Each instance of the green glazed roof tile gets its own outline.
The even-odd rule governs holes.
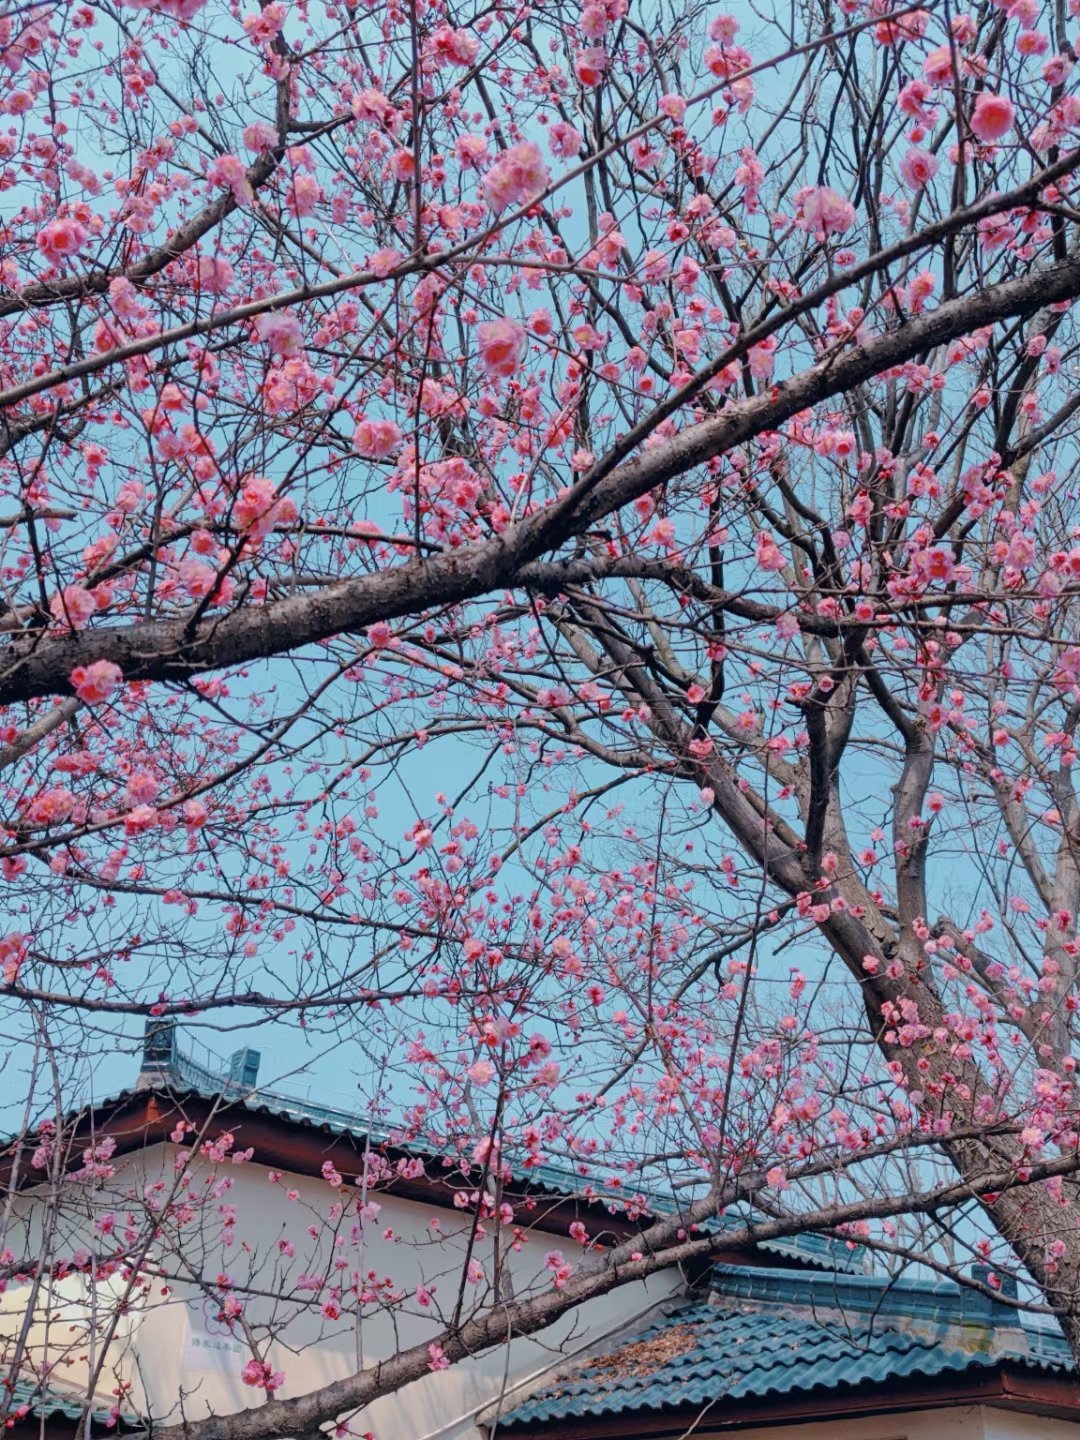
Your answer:
[[[21,1377],[13,1382],[4,1382],[5,1391],[11,1397],[8,1409],[9,1422],[15,1418],[14,1412],[25,1408],[31,1414],[40,1419],[62,1416],[73,1421],[83,1418],[85,1401],[75,1393],[63,1391]],[[95,1427],[112,1428],[117,1425],[121,1428],[135,1428],[141,1423],[136,1415],[122,1410],[115,1421],[110,1416],[111,1406],[96,1397],[89,1413]]]
[[[718,1267],[711,1301],[689,1301],[605,1351],[576,1365],[500,1420],[500,1431],[583,1417],[704,1405],[724,1400],[757,1400],[989,1369],[1006,1363],[1059,1372],[1073,1369],[1067,1346],[1059,1334],[1023,1330],[1011,1311],[1009,1327],[997,1323],[1000,1307],[971,1291],[977,1307],[958,1286],[891,1284],[882,1279]],[[750,1287],[755,1291],[753,1304],[737,1293]]]

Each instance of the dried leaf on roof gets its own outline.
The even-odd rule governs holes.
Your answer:
[[[582,1368],[590,1373],[590,1378],[623,1378],[648,1376],[661,1368],[667,1363],[695,1348],[697,1343],[693,1327],[686,1324],[672,1327],[649,1339],[630,1344],[610,1354],[594,1357]]]

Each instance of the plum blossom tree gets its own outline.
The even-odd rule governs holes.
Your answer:
[[[38,3],[2,16],[0,335],[3,639],[0,651],[4,1009],[32,1084],[11,1163],[44,1183],[53,1222],[33,1255],[6,1238],[7,1273],[35,1286],[59,1270],[121,1283],[113,1321],[170,1255],[246,1343],[243,1380],[268,1403],[186,1426],[194,1440],[311,1434],[418,1376],[525,1333],[618,1284],[715,1251],[718,1214],[752,1201],[755,1225],[722,1232],[726,1248],[809,1229],[954,1269],[965,1251],[1025,1274],[1080,1354],[1076,1039],[1080,818],[1075,776],[1080,667],[1076,300],[1079,290],[1074,2],[905,6],[860,0],[735,14],[672,0],[450,6],[446,1]],[[518,1246],[529,1224],[504,1193],[514,1166],[562,1165],[569,1190],[611,1198],[640,1231],[614,1242],[576,1231],[528,1290],[508,1295],[499,1257],[465,1246],[454,1304],[363,1281],[309,1286],[298,1300],[333,1322],[416,1304],[438,1320],[431,1339],[323,1388],[288,1398],[239,1285],[202,1272],[210,1241],[244,1232],[217,1182],[191,1202],[190,1165],[232,1166],[231,1141],[180,1126],[177,1175],[117,1223],[111,1155],[94,1145],[70,1168],[68,1091],[142,1017],[179,1017],[328,1044],[398,1139],[461,1162],[463,1212]],[[331,1176],[325,1234],[347,1236],[367,1202]],[[96,1247],[64,1251],[66,1212],[84,1214]]]

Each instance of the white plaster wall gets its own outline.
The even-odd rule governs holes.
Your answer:
[[[980,1406],[946,1408],[848,1420],[834,1420],[730,1431],[702,1430],[695,1432],[695,1440],[730,1440],[734,1434],[741,1440],[1080,1440],[1080,1424]]]
[[[973,1406],[846,1420],[834,1420],[731,1431],[700,1431],[700,1440],[720,1440],[737,1434],[740,1440],[985,1440],[983,1412],[980,1407]],[[694,1440],[699,1440],[699,1432],[695,1432]]]
[[[273,1322],[281,1331],[266,1357],[287,1375],[279,1396],[304,1393],[437,1334],[441,1323],[411,1301],[395,1320],[377,1313],[358,1330],[352,1320],[327,1321],[318,1309],[281,1301],[279,1239],[285,1235],[297,1248],[291,1271],[330,1271],[333,1255],[322,1230],[319,1241],[308,1235],[306,1227],[344,1195],[317,1178],[289,1175],[279,1184],[269,1184],[265,1165],[251,1163],[231,1169],[232,1190],[223,1198],[237,1209],[236,1244],[223,1249],[214,1225],[187,1250],[207,1275],[223,1270],[267,1294],[247,1296],[245,1310],[254,1323]],[[415,1440],[437,1434],[443,1440],[476,1440],[475,1413],[507,1390],[552,1367],[683,1288],[681,1274],[671,1271],[588,1303],[543,1333],[434,1374],[379,1402],[351,1428],[374,1431],[378,1440]],[[109,1368],[132,1383],[131,1406],[164,1422],[230,1412],[263,1402],[263,1392],[243,1385],[239,1372],[251,1353],[207,1319],[196,1289],[175,1279],[164,1297],[158,1284],[119,1329],[109,1353]],[[460,1246],[432,1244],[431,1219],[437,1218],[445,1234],[462,1238],[472,1220],[446,1208],[376,1194],[382,1209],[376,1221],[365,1225],[361,1251],[347,1241],[339,1251],[350,1265],[393,1277],[396,1289],[412,1294],[420,1282],[437,1285],[436,1297],[451,1310],[460,1276]],[[80,1280],[60,1286],[69,1302],[62,1325],[44,1314],[58,1307],[41,1299],[30,1339],[37,1359],[62,1360],[54,1379],[76,1389],[86,1381],[88,1348],[70,1321],[82,1293]],[[573,1256],[579,1248],[568,1238],[536,1229],[507,1261],[516,1295],[538,1279],[544,1289],[551,1284],[543,1256],[556,1247]],[[117,1178],[114,1202],[101,1195],[95,1209],[124,1209],[123,1190],[136,1182],[139,1189],[172,1172],[174,1147],[157,1145],[130,1158]],[[0,1300],[0,1337],[8,1351],[25,1315],[30,1288],[11,1286]],[[80,1240],[78,1219],[66,1218],[63,1253],[70,1254]],[[97,1397],[107,1403],[116,1375],[99,1382]],[[490,1239],[478,1252],[482,1261],[490,1252]],[[520,1224],[536,1221],[522,1212]]]
[[[985,1429],[984,1440],[1080,1440],[1080,1423],[1069,1422],[987,1407],[985,1411]]]

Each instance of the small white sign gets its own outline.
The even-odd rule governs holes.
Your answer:
[[[217,1310],[212,1301],[190,1302],[186,1307],[186,1321],[181,1363],[185,1371],[196,1371],[238,1374],[250,1356],[250,1352],[240,1338],[231,1333],[227,1325],[217,1319]]]

